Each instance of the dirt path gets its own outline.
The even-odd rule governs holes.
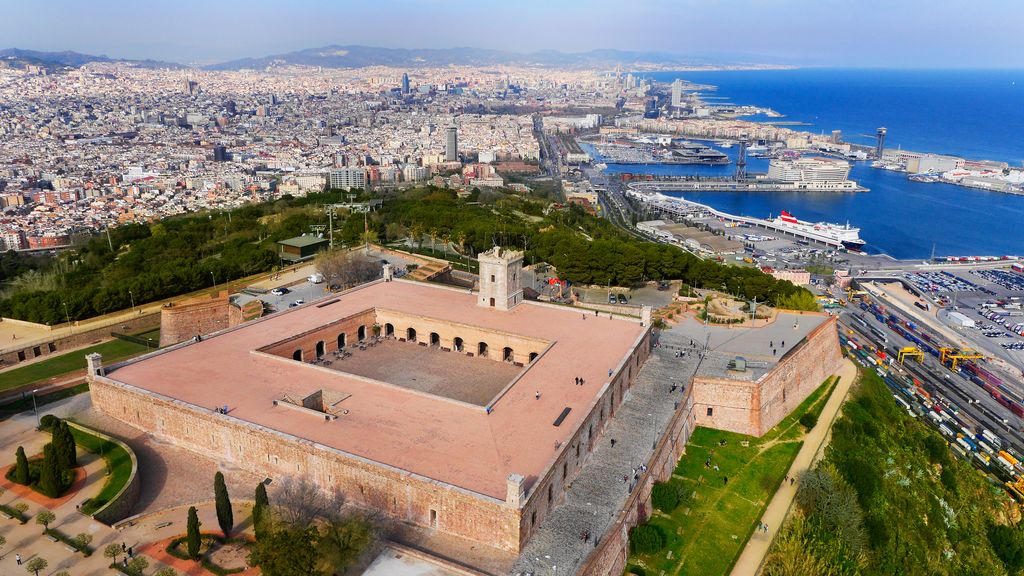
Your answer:
[[[784,481],[769,503],[761,520],[769,529],[767,534],[762,531],[755,531],[744,548],[732,571],[732,576],[749,576],[759,573],[767,554],[777,529],[782,526],[794,500],[797,486]],[[794,477],[811,468],[818,459],[827,442],[831,428],[857,374],[856,366],[847,358],[838,373],[839,379],[820,416],[818,425],[808,433],[800,450],[789,469],[788,476]]]

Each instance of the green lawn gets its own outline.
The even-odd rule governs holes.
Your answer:
[[[5,372],[0,373],[0,392],[9,389],[63,375],[85,369],[85,355],[95,352],[102,354],[104,362],[108,363],[125,359],[146,352],[148,347],[118,339],[64,354],[54,356],[41,361]],[[143,338],[154,337],[154,344],[159,341],[159,330],[138,335]]]
[[[81,510],[83,514],[90,515],[108,503],[123,487],[130,477],[132,470],[132,463],[129,454],[118,444],[101,438],[69,426],[77,445],[92,453],[101,455],[106,461],[109,474],[101,491],[83,505]]]
[[[83,383],[69,388],[65,388],[49,393],[36,395],[35,400],[35,406],[38,407],[83,393],[88,392],[89,388],[87,383]],[[26,396],[0,406],[0,421],[1,421],[14,414],[33,409],[33,401],[31,396]]]
[[[802,443],[805,430],[797,421],[807,411],[819,415],[836,381],[831,377],[814,392],[789,416],[761,438],[699,427],[694,432],[674,472],[674,479],[684,485],[691,497],[670,514],[655,511],[649,523],[661,527],[667,538],[667,547],[656,553],[630,556],[629,563],[644,568],[647,574],[720,576],[729,572],[753,531],[769,500],[783,480]],[[720,469],[706,468],[705,463],[708,458]]]

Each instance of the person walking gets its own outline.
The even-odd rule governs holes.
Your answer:
[[[16,553],[16,564],[20,566],[21,564],[22,566],[22,558],[20,554],[21,553]]]

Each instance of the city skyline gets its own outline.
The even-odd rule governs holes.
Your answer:
[[[120,0],[105,0],[87,5],[58,0],[44,10],[33,5],[9,6],[0,28],[5,46],[47,51],[67,50],[127,59],[155,59],[191,65],[207,65],[242,58],[255,58],[330,45],[361,45],[391,48],[426,49],[468,47],[528,53],[546,49],[572,53],[601,49],[662,52],[713,60],[852,67],[941,68],[1016,68],[1024,64],[1019,57],[1024,44],[1012,26],[1024,16],[1024,5],[1004,0],[987,1],[988,10],[964,11],[950,0],[926,3],[913,0],[894,6],[878,1],[861,2],[853,12],[836,2],[781,0],[770,3],[748,0],[723,4],[655,0],[625,4],[608,2],[566,2],[554,7],[534,1],[482,7],[462,0],[388,0],[373,5],[307,0],[284,7],[275,3],[227,1],[213,5],[192,0],[168,5],[131,5]],[[345,26],[354,20],[368,25]],[[335,26],[309,24],[335,22]]]

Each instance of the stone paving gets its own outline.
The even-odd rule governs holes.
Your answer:
[[[20,554],[24,562],[36,556],[46,559],[50,566],[40,574],[52,574],[61,569],[67,569],[75,576],[109,575],[110,560],[103,556],[103,548],[110,543],[123,543],[150,557],[147,575],[164,566],[162,554],[143,552],[145,544],[176,536],[184,532],[187,505],[196,501],[205,530],[216,530],[217,523],[213,502],[212,478],[218,467],[216,462],[180,448],[156,444],[152,438],[92,410],[89,394],[83,394],[41,407],[40,413],[71,418],[125,440],[138,454],[143,482],[142,496],[134,512],[149,512],[177,506],[151,515],[120,531],[112,529],[78,512],[75,505],[99,491],[105,479],[102,462],[96,456],[80,451],[79,457],[87,475],[84,485],[68,496],[55,501],[43,500],[34,496],[22,496],[15,490],[8,490],[0,496],[0,504],[26,503],[30,521],[23,525],[0,516],[0,533],[8,542],[0,552],[0,575],[27,573],[16,562],[16,554]],[[5,471],[13,463],[16,446],[23,445],[29,455],[37,453],[50,438],[49,434],[35,431],[36,416],[29,410],[0,423],[0,470]],[[80,533],[92,534],[93,556],[86,557],[42,536],[33,516],[45,508],[50,509],[58,518],[51,526],[72,537]],[[251,498],[258,480],[250,474],[223,468],[235,507],[235,517],[238,529],[250,529],[249,505],[243,501]],[[208,574],[194,566],[182,574]]]
[[[414,343],[387,339],[364,350],[353,349],[349,357],[337,360],[328,354],[329,368],[389,383],[398,386],[482,406],[486,405],[524,369],[509,363],[485,358],[473,357],[457,352],[444,351],[437,347],[427,347]],[[430,337],[424,334],[418,338],[425,339]],[[502,354],[499,349],[490,354]]]
[[[698,363],[696,355],[690,352],[680,358],[675,356],[678,349],[689,350],[689,337],[670,329],[657,335],[657,346],[642,369],[615,416],[609,423],[595,449],[564,495],[564,499],[543,521],[537,531],[531,538],[511,570],[511,574],[572,574],[600,541],[623,505],[633,484],[632,479],[633,469],[650,460],[657,437],[661,436],[675,409],[675,403],[682,400],[684,387],[670,393],[670,385],[685,383],[688,387]],[[590,541],[584,542],[580,536],[585,530],[590,532]],[[623,483],[623,476],[628,476],[630,481]],[[615,439],[615,446],[611,447],[611,439]]]

